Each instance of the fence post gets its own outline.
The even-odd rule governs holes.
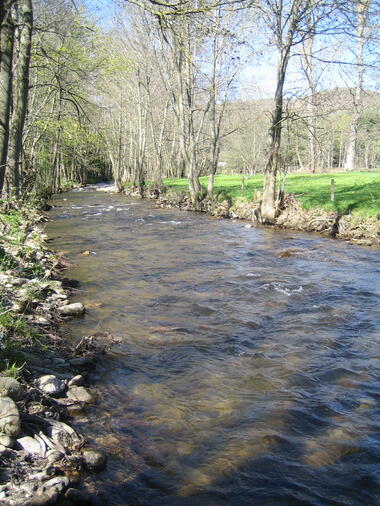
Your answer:
[[[330,186],[330,200],[333,202],[335,202],[335,180],[333,179],[331,179]]]

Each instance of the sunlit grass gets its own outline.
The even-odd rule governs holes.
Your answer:
[[[380,172],[349,172],[349,173],[305,174],[288,174],[285,183],[285,192],[295,194],[305,209],[319,208],[325,211],[337,211],[341,213],[350,212],[354,214],[365,216],[377,216],[380,212]],[[215,191],[224,190],[233,200],[240,196],[248,201],[252,199],[255,190],[262,190],[263,175],[249,176],[242,190],[242,175],[220,175],[215,177]],[[187,186],[187,179],[165,179],[164,184],[176,190],[185,190]],[[335,203],[330,201],[330,183],[332,178],[335,182]],[[201,177],[201,184],[207,186],[207,177]]]

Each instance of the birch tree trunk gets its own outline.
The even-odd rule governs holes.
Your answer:
[[[18,197],[20,193],[21,183],[21,173],[23,134],[27,109],[29,88],[29,72],[31,53],[31,45],[33,21],[33,9],[31,0],[22,0],[20,7],[20,19],[18,56],[17,58],[15,75],[17,86],[14,87],[16,91],[14,95],[11,125],[11,134],[9,154],[8,173],[10,185],[15,196]]]
[[[309,169],[311,173],[315,173],[317,169],[317,154],[316,150],[317,146],[316,110],[315,99],[315,88],[314,67],[313,60],[314,38],[312,34],[305,42],[304,49],[305,71],[308,87],[308,103],[307,101],[308,119],[307,121],[308,125],[309,151]]]
[[[358,0],[357,11],[357,69],[356,84],[353,97],[354,110],[350,128],[346,159],[345,162],[344,167],[346,171],[355,169],[355,163],[357,148],[358,128],[363,106],[362,105],[362,92],[364,71],[363,60],[363,52],[366,41],[366,36],[365,34],[369,8],[370,6],[371,0]]]
[[[280,155],[283,113],[283,92],[289,56],[290,46],[285,50],[281,51],[278,67],[277,76],[277,84],[274,103],[274,110],[272,114],[272,120],[269,135],[269,154],[264,173],[264,182],[262,202],[260,207],[261,223],[270,224],[274,222],[276,215],[276,179],[280,161]]]
[[[0,3],[0,91],[0,197],[3,191],[6,170],[7,166],[10,130],[10,119],[12,92],[12,81],[13,77],[12,66],[14,38],[14,27],[11,10],[12,0],[2,0]]]

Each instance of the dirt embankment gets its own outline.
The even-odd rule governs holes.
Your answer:
[[[283,201],[280,213],[276,219],[275,227],[311,232],[317,232],[323,235],[341,239],[354,244],[380,247],[380,218],[358,217],[352,214],[340,215],[335,212],[326,212],[318,209],[304,210],[301,205],[293,195],[286,195]],[[213,199],[205,198],[196,207],[192,204],[188,193],[175,191],[164,188],[146,189],[145,196],[156,200],[159,207],[177,207],[181,209],[208,213],[213,216],[226,218],[248,220],[258,226],[255,211],[259,205],[259,194],[251,203],[239,198],[234,201],[222,194],[216,195]],[[132,196],[138,196],[137,192],[130,190],[125,192]]]

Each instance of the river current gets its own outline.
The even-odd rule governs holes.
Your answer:
[[[73,298],[88,306],[86,316],[63,324],[75,343],[81,336],[110,331],[119,341],[99,364],[95,389],[98,401],[77,422],[94,445],[104,448],[109,456],[107,471],[87,478],[88,488],[97,490],[104,504],[158,506],[333,505],[380,505],[380,251],[357,247],[315,235],[259,228],[245,229],[245,223],[214,219],[205,215],[155,207],[154,203],[93,191],[78,191],[56,197],[47,230],[55,250],[64,252],[74,265],[65,275],[80,281],[80,289]]]

